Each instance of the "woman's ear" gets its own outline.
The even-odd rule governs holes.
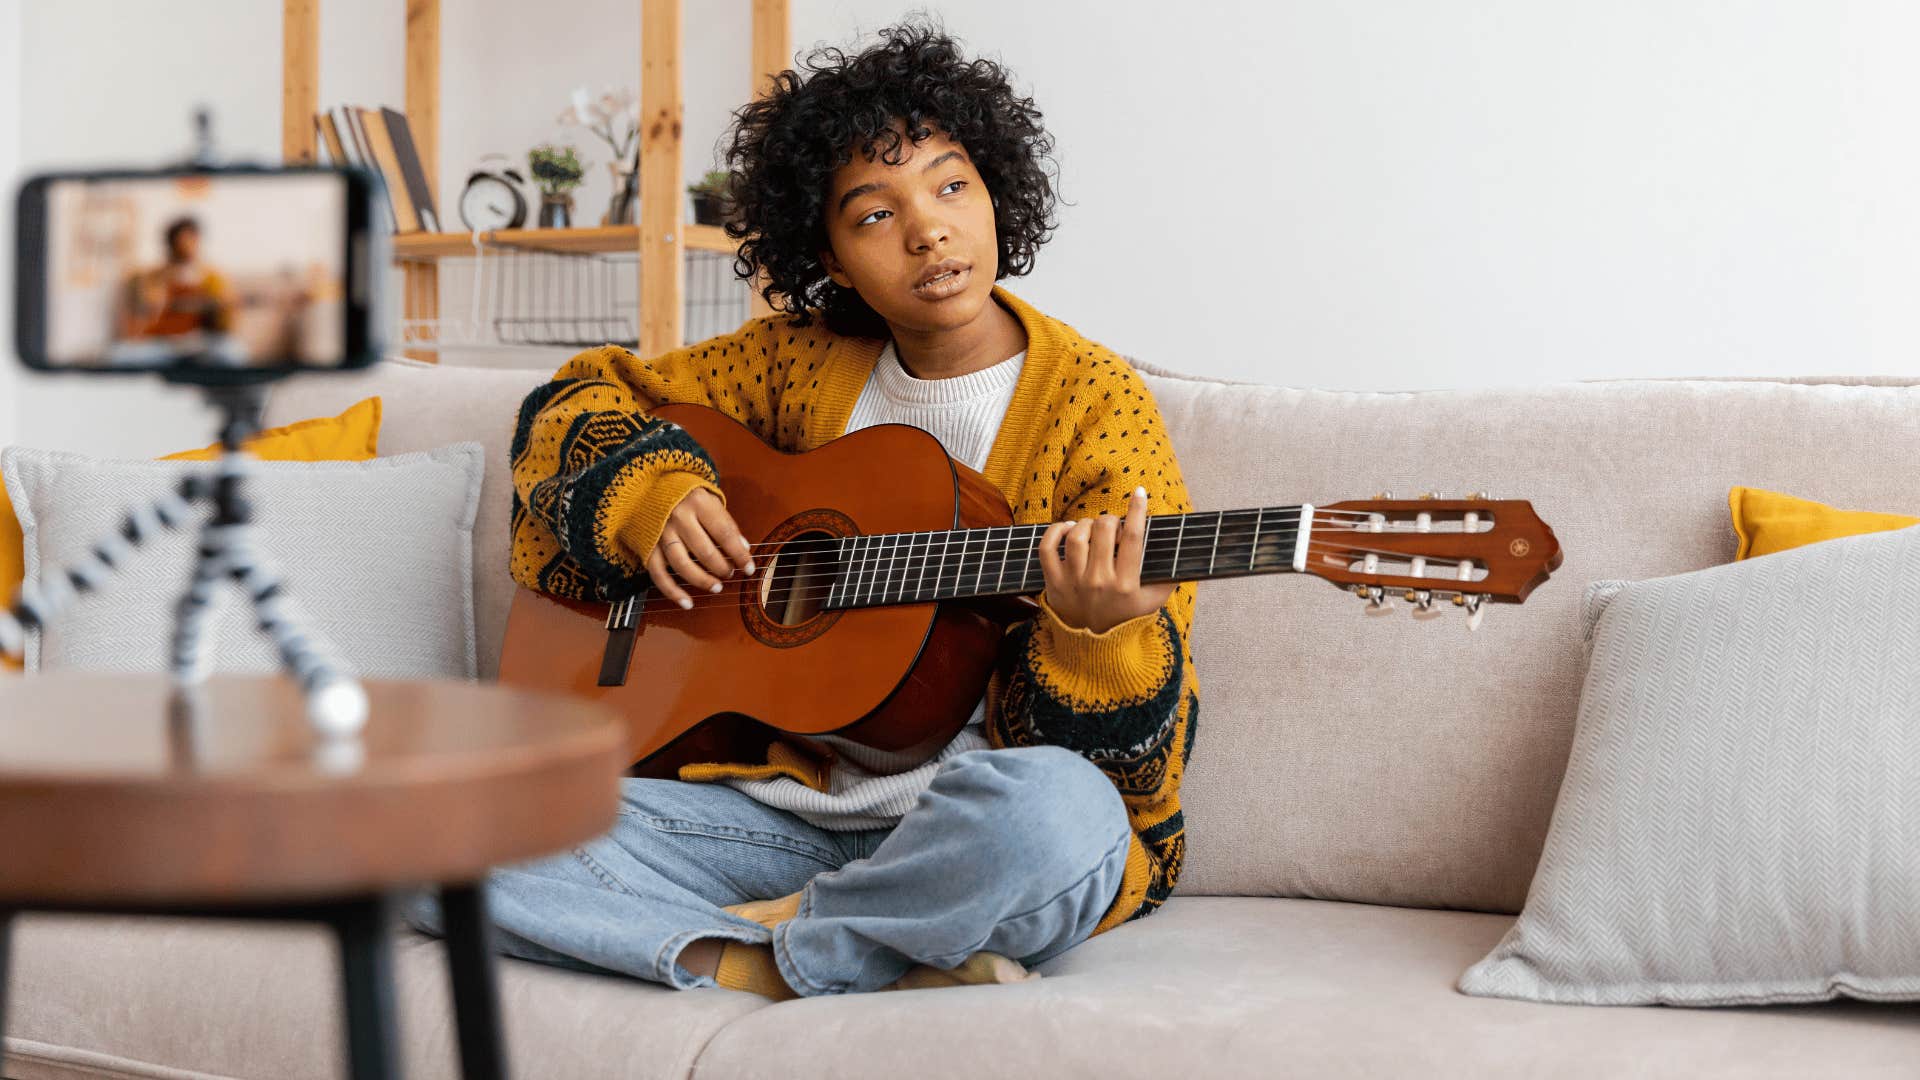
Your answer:
[[[851,280],[845,273],[834,254],[829,250],[821,250],[820,255],[820,260],[830,279],[835,283],[844,288],[853,288]]]

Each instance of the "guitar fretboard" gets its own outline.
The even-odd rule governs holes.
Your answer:
[[[1033,594],[1044,588],[1044,574],[1036,549],[1048,524],[1030,524],[943,531],[863,535],[835,540],[835,567],[825,606],[834,609],[1000,595]],[[1195,580],[1293,571],[1302,512],[1302,505],[1151,516],[1147,523],[1141,577],[1143,583]]]

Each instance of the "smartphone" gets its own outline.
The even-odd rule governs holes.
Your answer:
[[[390,241],[377,200],[386,197],[377,177],[358,167],[240,167],[209,169],[74,171],[32,176],[19,189],[16,219],[16,349],[26,366],[53,371],[152,372],[240,371],[343,370],[371,365],[383,352]]]

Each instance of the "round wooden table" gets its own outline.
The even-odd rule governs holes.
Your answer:
[[[439,888],[464,1074],[473,1078],[505,1075],[484,883],[488,868],[561,850],[606,832],[615,820],[627,733],[615,714],[591,702],[494,685],[446,681],[364,681],[371,707],[366,729],[353,741],[322,740],[308,727],[297,687],[283,676],[218,676],[207,681],[187,705],[175,700],[167,677],[60,673],[0,679],[0,921],[0,1031],[4,1031],[8,930],[15,910],[48,910],[313,920],[331,925],[340,939],[349,1062],[356,1078],[398,1074],[389,926],[395,893],[427,885]]]

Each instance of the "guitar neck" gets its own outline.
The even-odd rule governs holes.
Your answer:
[[[824,606],[835,609],[992,596],[1034,594],[1044,588],[1044,575],[1036,550],[1048,524],[1028,524],[929,532],[861,535],[838,540],[835,580]],[[1313,508],[1309,504],[1148,517],[1141,576],[1143,584],[1300,571],[1304,560]]]

